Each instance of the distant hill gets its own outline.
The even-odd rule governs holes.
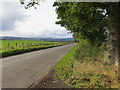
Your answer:
[[[28,37],[30,38],[26,37],[17,37],[7,36],[3,36],[1,37],[0,35],[0,40],[33,40],[46,41],[56,41],[60,42],[63,41],[61,42],[70,41],[74,41],[74,38],[34,38]]]
[[[25,39],[27,38],[19,37],[14,37],[6,36],[2,36],[4,37],[0,37],[0,40],[18,40]]]

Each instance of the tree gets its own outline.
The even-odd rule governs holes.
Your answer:
[[[58,15],[58,19],[60,20],[55,23],[58,24],[59,24],[64,27],[68,30],[70,30],[76,40],[77,40],[80,38],[84,38],[89,39],[90,42],[94,44],[96,44],[94,43],[100,44],[106,40],[107,39],[109,39],[110,47],[110,56],[109,54],[110,63],[112,64],[116,62],[120,61],[120,50],[119,48],[120,44],[119,40],[120,36],[120,8],[120,2],[113,3],[107,2],[108,3],[103,2],[99,3],[86,3],[66,2],[55,2],[53,6],[57,7],[56,8],[56,12]],[[42,0],[38,0],[37,3],[35,0],[31,0],[27,5],[26,9],[33,6],[35,7],[36,4],[39,5],[39,2]],[[25,0],[20,0],[22,5],[23,3],[24,5]],[[108,38],[107,32],[109,32],[109,36]]]
[[[56,24],[59,24],[64,27],[68,30],[69,30],[73,33],[75,33],[73,34],[79,33],[78,38],[81,36],[82,38],[86,38],[90,40],[90,42],[94,44],[95,43],[99,44],[100,43],[104,42],[106,40],[107,36],[107,29],[106,29],[108,25],[107,26],[108,19],[106,14],[102,14],[105,13],[105,9],[101,9],[97,7],[93,7],[93,4],[95,3],[89,3],[67,2],[68,3],[64,2],[55,2],[53,6],[56,6],[56,13],[57,11],[59,21],[56,22]]]
[[[31,7],[34,7],[36,10],[36,5],[39,5],[39,2],[44,0],[27,0],[27,3],[26,0],[19,0],[22,5],[24,4],[25,5],[25,9],[27,9]]]
[[[68,2],[70,3],[62,2],[55,2],[54,5],[56,8],[56,13],[57,11],[59,21],[56,22],[56,24],[59,24],[72,32],[75,38],[77,37],[88,38],[92,43],[96,43],[97,42],[101,43],[108,38],[105,38],[108,36],[106,32],[109,32],[109,37],[110,47],[110,56],[109,54],[110,63],[112,64],[116,62],[118,63],[118,59],[120,59],[120,50],[118,47],[120,46],[120,42],[118,42],[118,40],[120,36],[120,29],[119,31],[120,25],[120,2],[112,3],[102,3],[104,2],[98,3],[85,3]]]
[[[111,45],[110,50],[110,56],[109,56],[111,63],[116,63],[117,65],[119,60],[120,62],[120,47],[119,49],[120,43],[119,41],[120,37],[120,29],[119,31],[120,27],[120,2],[116,3],[110,3],[109,7],[106,8],[109,16],[110,21],[109,22],[109,27],[110,35],[109,33],[110,47]]]

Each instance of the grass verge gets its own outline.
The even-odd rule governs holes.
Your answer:
[[[68,85],[72,87],[79,88],[118,88],[119,85],[118,80],[118,68],[114,65],[108,65],[106,64],[107,62],[106,58],[104,58],[104,50],[101,49],[101,47],[99,48],[92,46],[91,46],[87,43],[84,42],[86,41],[82,41],[81,44],[79,44],[75,45],[67,55],[55,66],[55,70],[58,77]]]
[[[7,57],[9,56],[16,55],[28,52],[35,51],[39,50],[44,49],[55,47],[64,45],[68,45],[66,44],[60,44],[58,45],[54,45],[42,46],[32,47],[26,48],[22,48],[16,49],[5,51],[0,53],[0,58]]]

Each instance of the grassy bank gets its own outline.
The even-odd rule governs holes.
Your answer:
[[[72,87],[79,88],[118,88],[118,70],[116,66],[114,65],[108,65],[108,61],[105,54],[105,50],[104,45],[100,47],[93,46],[88,43],[88,42],[83,40],[83,41],[80,42],[80,44],[78,44],[72,48],[72,50],[58,63],[55,68],[57,76],[68,85]]]
[[[28,52],[35,51],[43,49],[52,48],[53,47],[62,46],[60,45],[50,45],[48,46],[40,46],[36,47],[26,48],[15,49],[8,51],[10,50],[6,51],[5,51],[1,53],[0,52],[1,56],[0,54],[1,57],[0,58],[3,57],[1,58],[10,56],[15,55],[16,55]]]
[[[70,42],[52,42],[44,41],[30,40],[3,40],[0,44],[2,47],[0,47],[0,58],[3,57],[5,57],[15,55],[24,53],[38,50],[50,48],[64,45],[72,43]]]
[[[0,52],[2,52],[10,50],[16,49],[29,48],[39,46],[44,46],[55,45],[59,45],[67,43],[68,42],[55,42],[45,41],[31,40],[0,40],[0,44],[1,48],[0,46]]]

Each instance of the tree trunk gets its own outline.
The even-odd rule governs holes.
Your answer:
[[[110,10],[109,13],[110,23],[109,24],[110,34],[109,32],[110,46],[110,52],[109,59],[111,64],[115,64],[114,63],[118,66],[118,62],[120,58],[119,54],[120,56],[120,48],[119,50],[120,44],[120,40],[119,42],[120,36],[120,29],[119,31],[120,27],[120,2],[118,3],[119,2],[115,3],[111,3],[109,9]]]

